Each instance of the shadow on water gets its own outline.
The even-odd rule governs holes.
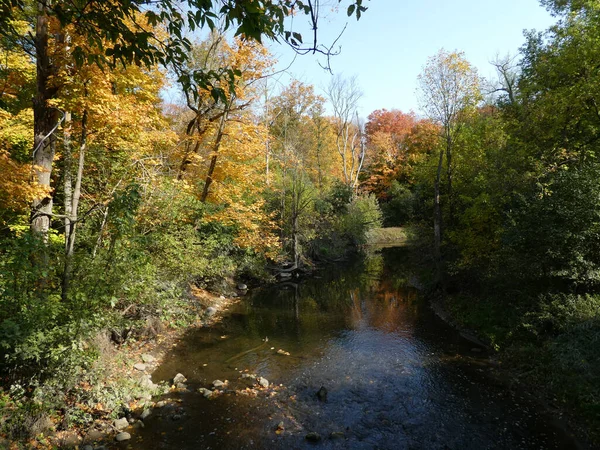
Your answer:
[[[171,394],[172,404],[154,411],[140,431],[123,447],[137,449],[208,449],[279,448],[426,449],[577,449],[576,442],[534,405],[497,384],[489,374],[493,369],[486,355],[434,316],[408,282],[410,271],[404,249],[385,249],[380,253],[352,264],[322,270],[316,277],[298,284],[289,283],[257,291],[234,307],[221,323],[212,328],[190,331],[152,376],[154,380],[168,380],[181,371],[188,379],[189,392]],[[242,370],[267,378],[273,385],[254,397],[236,395],[234,391],[246,387],[245,380],[240,379]],[[210,400],[197,393],[198,387],[209,387],[215,379],[229,380],[229,392]],[[316,393],[322,385],[327,389],[327,401],[320,401]],[[312,431],[322,438],[315,444],[304,439]],[[289,356],[276,353],[280,349],[289,352]]]

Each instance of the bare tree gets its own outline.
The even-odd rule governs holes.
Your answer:
[[[364,126],[359,119],[357,110],[359,101],[363,94],[359,86],[356,77],[346,78],[337,75],[332,77],[330,82],[326,89],[326,94],[333,108],[334,114],[336,138],[336,148],[341,157],[344,180],[345,184],[355,189],[358,185],[358,178],[363,165],[365,155]]]
[[[488,93],[492,95],[496,95],[500,94],[502,100],[506,101],[511,105],[515,103],[517,83],[518,82],[519,74],[515,56],[507,55],[503,57],[497,55],[490,63],[496,69],[497,79],[496,83],[488,88]]]

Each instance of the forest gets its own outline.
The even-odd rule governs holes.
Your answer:
[[[204,307],[194,300],[194,292],[206,290],[227,296],[238,283],[257,285],[271,281],[277,273],[308,274],[314,265],[338,263],[360,253],[372,228],[406,226],[421,255],[418,263],[428,295],[440,297],[457,324],[473,331],[490,346],[518,380],[535,387],[594,429],[600,422],[600,180],[600,6],[593,0],[541,0],[558,20],[549,30],[527,33],[520,54],[494,60],[495,79],[483,79],[463,52],[442,50],[428,59],[418,80],[421,112],[379,109],[362,118],[357,110],[362,91],[357,77],[335,75],[324,89],[295,80],[282,87],[271,82],[276,62],[262,42],[275,39],[303,53],[329,52],[316,38],[290,30],[286,17],[300,14],[317,24],[312,1],[90,1],[0,0],[0,395],[0,434],[11,441],[45,443],[39,435],[52,427],[63,429],[92,422],[98,414],[119,410],[130,394],[124,386],[94,390],[104,375],[100,333],[119,345],[145,338],[152,327],[188,327]],[[356,19],[369,12],[361,0],[339,3],[343,13]],[[167,103],[160,93],[177,91],[178,102]]]

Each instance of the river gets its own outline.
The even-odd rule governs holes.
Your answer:
[[[232,308],[216,327],[191,330],[165,359],[153,375],[154,381],[171,380],[178,372],[186,375],[188,391],[169,394],[166,398],[170,403],[154,410],[130,441],[118,445],[136,450],[173,449],[443,449],[572,449],[580,448],[561,424],[516,389],[509,389],[493,375],[498,370],[484,350],[466,340],[434,315],[409,281],[412,275],[405,249],[385,249],[363,260],[319,271],[316,276],[298,283],[288,283],[254,291]],[[229,381],[224,394],[206,400],[197,388],[209,388],[216,379]],[[251,383],[242,374],[255,374],[268,380],[270,388],[241,392]],[[317,397],[320,387],[326,388],[327,396]]]

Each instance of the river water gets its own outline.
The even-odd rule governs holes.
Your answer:
[[[155,409],[145,423],[122,448],[141,449],[302,449],[574,449],[579,447],[560,424],[534,403],[496,380],[494,367],[484,350],[467,341],[433,314],[414,288],[410,287],[411,272],[404,249],[384,249],[368,258],[339,267],[322,270],[315,277],[296,284],[289,283],[259,290],[250,294],[228,312],[223,321],[214,327],[190,331],[153,374],[154,381],[167,380],[182,372],[187,378],[188,391],[166,395],[167,406]],[[215,379],[229,380],[224,394],[207,400],[197,390],[202,387],[209,388]],[[250,383],[243,373],[256,374],[269,380],[270,388],[242,392]],[[320,440],[314,443],[306,439],[308,433],[317,433]],[[323,386],[327,391],[327,398],[319,398],[316,393]]]

